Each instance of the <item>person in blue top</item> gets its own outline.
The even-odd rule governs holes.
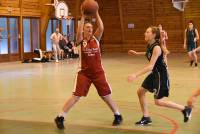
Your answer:
[[[187,49],[188,54],[190,61],[190,66],[194,65],[192,64],[195,63],[195,67],[199,66],[198,65],[197,60],[197,56],[195,51],[193,50],[196,49],[197,45],[197,41],[199,40],[199,36],[198,31],[194,26],[194,24],[191,20],[188,24],[188,26],[185,30],[184,44],[183,48],[184,46],[184,49]]]

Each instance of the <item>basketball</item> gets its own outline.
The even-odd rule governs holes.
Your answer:
[[[97,2],[94,0],[85,0],[82,4],[82,10],[83,10],[85,15],[91,16],[95,14],[99,7]]]

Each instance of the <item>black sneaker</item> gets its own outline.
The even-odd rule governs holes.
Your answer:
[[[59,117],[57,116],[54,121],[55,121],[55,122],[57,126],[57,128],[62,129],[66,128],[64,126],[64,117]]]
[[[190,65],[192,68],[192,66],[194,62],[195,61],[190,61]]]
[[[120,125],[122,123],[123,119],[121,115],[114,115],[114,120],[112,125],[115,126]]]
[[[182,111],[184,118],[184,122],[188,122],[188,120],[189,120],[191,116],[192,108],[191,108],[187,106],[184,107],[186,108]]]
[[[135,123],[135,125],[149,125],[153,122],[152,121],[150,117],[145,117],[143,116],[141,120]]]
[[[199,64],[195,63],[195,67],[198,67],[198,65]]]

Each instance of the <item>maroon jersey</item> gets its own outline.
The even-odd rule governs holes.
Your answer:
[[[82,40],[84,41],[81,42],[80,48],[81,52],[80,50],[80,60],[81,60],[79,65],[79,69],[82,69],[80,70],[86,73],[90,73],[88,74],[92,73],[103,72],[103,66],[102,68],[101,58],[100,45],[98,40],[93,36],[89,41]]]

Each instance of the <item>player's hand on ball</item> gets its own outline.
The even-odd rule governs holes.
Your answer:
[[[85,16],[84,11],[82,5],[81,6],[81,16],[85,18],[86,18],[86,14]]]
[[[127,80],[129,83],[135,81],[137,77],[135,74],[132,74],[128,76]]]
[[[137,55],[137,52],[133,50],[129,50],[128,53],[130,55]]]

